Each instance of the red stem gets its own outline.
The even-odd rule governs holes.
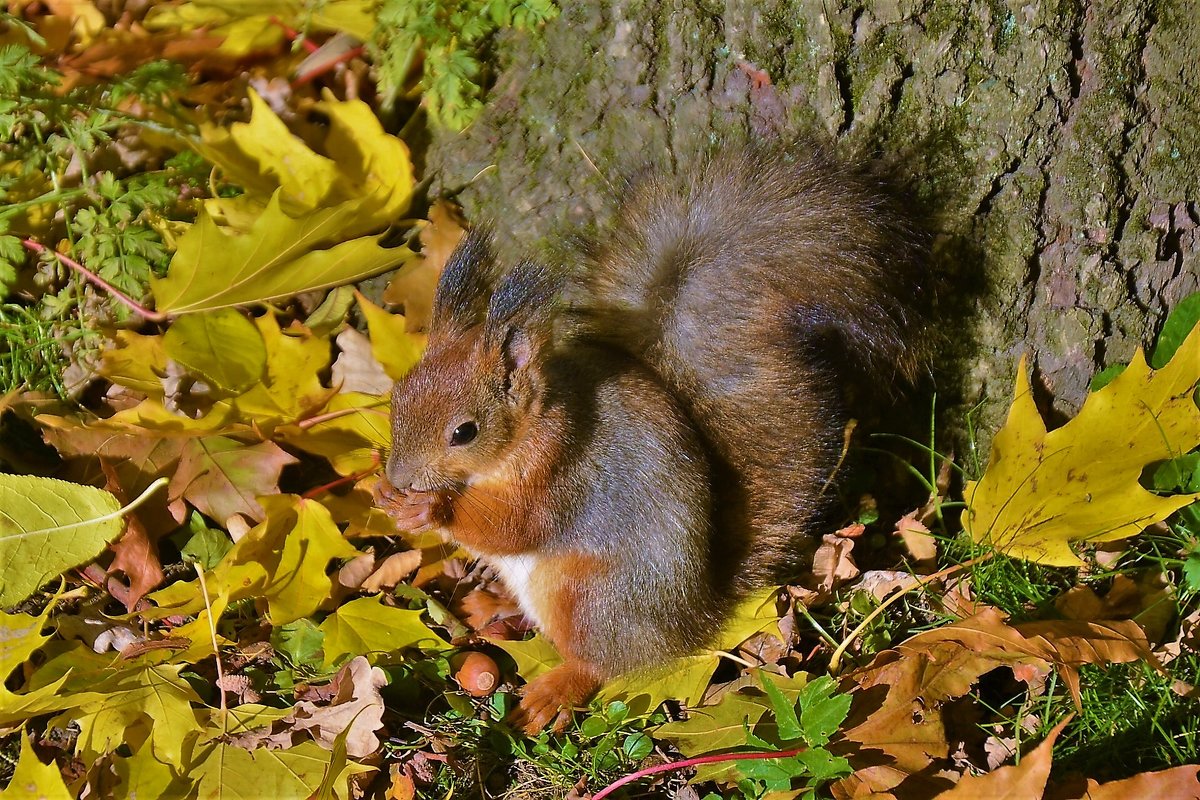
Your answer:
[[[27,249],[38,254],[50,253],[62,263],[79,273],[87,280],[106,292],[137,314],[150,321],[157,322],[162,322],[167,319],[167,315],[145,307],[105,280],[89,270],[81,264],[63,253],[51,249],[32,239],[22,239],[22,244]]]
[[[293,41],[299,37],[300,33],[296,29],[292,28],[285,23],[277,16],[273,16],[270,21],[281,29],[288,38]],[[319,49],[319,45],[309,39],[305,38],[301,45],[305,50],[311,54]]]
[[[349,61],[365,52],[365,47],[358,46],[341,54],[337,57],[297,77],[290,85],[296,87],[303,85],[333,70],[339,65]]]
[[[354,483],[374,473],[378,470],[378,457],[376,466],[368,470],[365,470],[358,473],[342,477],[323,485],[315,487],[305,492],[302,496],[307,499],[314,499],[324,491],[328,491],[348,483]]]
[[[808,747],[800,747],[795,749],[773,752],[730,753],[701,756],[664,764],[640,770],[624,777],[603,788],[593,796],[591,800],[601,800],[609,796],[619,788],[643,777],[703,764],[740,760],[782,758],[793,756],[806,751]]]

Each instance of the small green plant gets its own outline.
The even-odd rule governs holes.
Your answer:
[[[411,72],[416,64],[421,63],[421,76],[416,86],[434,122],[460,130],[472,121],[481,107],[483,69],[479,59],[479,50],[502,28],[530,29],[558,15],[558,9],[550,0],[383,0],[376,21],[376,59],[384,92],[394,97],[409,86]]]
[[[27,43],[0,46],[0,156],[5,164],[0,181],[0,298],[21,301],[7,306],[0,320],[0,338],[9,346],[0,368],[0,392],[22,387],[65,395],[67,388],[61,374],[70,362],[83,360],[99,339],[93,332],[106,321],[121,321],[129,312],[81,280],[69,264],[83,264],[100,279],[134,297],[144,296],[150,276],[163,274],[170,256],[162,233],[169,219],[188,217],[194,213],[183,198],[201,184],[194,158],[164,161],[163,143],[173,141],[165,134],[188,127],[169,100],[187,84],[180,68],[158,60],[103,82],[54,70],[53,57],[37,34],[17,18],[0,14],[0,26],[23,32]],[[140,134],[151,130],[157,134],[154,145]]]

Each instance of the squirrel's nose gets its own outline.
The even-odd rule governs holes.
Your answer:
[[[410,488],[417,471],[416,466],[412,461],[393,451],[389,456],[385,469],[385,475],[391,486],[402,490]]]

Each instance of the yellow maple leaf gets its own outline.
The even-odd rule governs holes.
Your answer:
[[[1071,542],[1103,542],[1129,537],[1194,501],[1199,495],[1157,496],[1137,482],[1146,464],[1175,458],[1200,444],[1200,412],[1192,396],[1200,379],[1200,326],[1196,327],[1164,368],[1150,370],[1140,349],[1126,370],[1105,387],[1089,395],[1076,418],[1049,433],[1033,402],[1024,358],[1019,366],[1014,401],[1005,425],[994,437],[990,462],[981,480],[967,483],[965,526],[975,542],[990,544],[1006,555],[1053,566],[1072,566],[1081,563],[1069,546]]]

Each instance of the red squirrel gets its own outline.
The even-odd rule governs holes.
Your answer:
[[[923,238],[877,181],[819,151],[755,147],[728,151],[673,175],[655,174],[635,182],[604,240],[586,250],[572,270],[525,261],[501,270],[484,231],[470,232],[447,263],[437,286],[427,352],[393,390],[391,450],[378,498],[403,530],[442,529],[496,570],[526,615],[559,649],[564,663],[530,682],[512,719],[531,733],[553,722],[559,729],[608,677],[700,649],[714,637],[733,604],[751,590],[805,569],[829,502],[846,420],[840,386],[855,372],[883,386],[915,376],[928,280]]]

